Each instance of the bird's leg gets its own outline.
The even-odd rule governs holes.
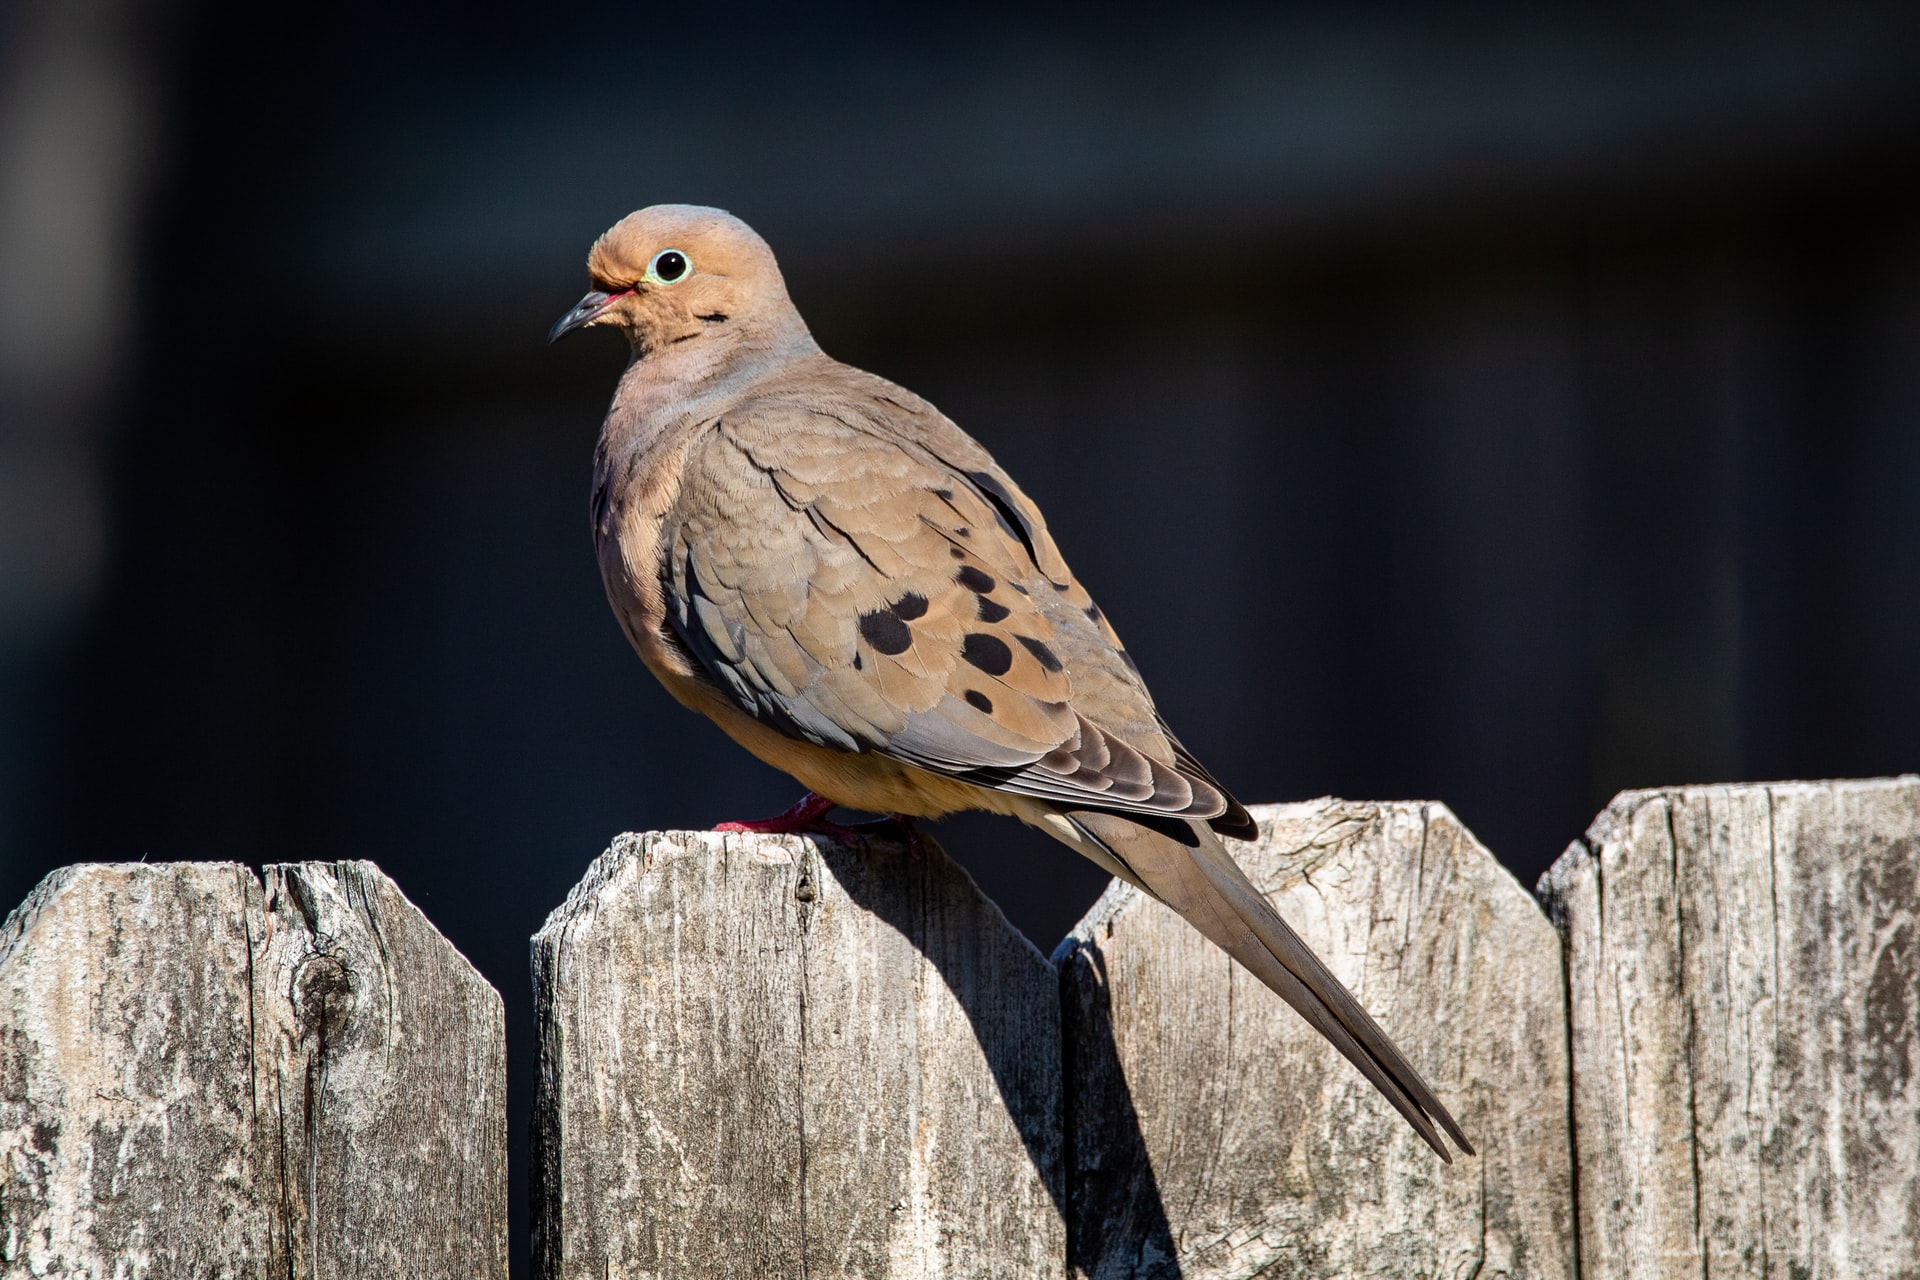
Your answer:
[[[855,824],[855,830],[860,832],[875,831],[892,835],[903,843],[911,856],[917,859],[923,855],[927,838],[918,830],[915,816],[894,812],[881,818]]]
[[[897,813],[891,813],[888,818],[898,827],[911,857],[918,859],[923,855],[927,838],[919,831],[914,816]]]
[[[760,820],[723,822],[714,827],[717,832],[776,834],[822,834],[844,840],[856,834],[848,827],[827,821],[825,815],[835,807],[835,802],[810,791],[787,810],[776,816]]]

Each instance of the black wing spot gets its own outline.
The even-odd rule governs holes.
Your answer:
[[[1049,673],[1056,673],[1062,670],[1061,662],[1048,645],[1036,639],[1024,636],[1016,636],[1018,640],[1039,662]]]
[[[863,659],[859,652],[856,650],[853,656],[852,666],[855,671],[863,670]]]
[[[969,690],[964,695],[966,701],[981,712],[991,714],[993,710],[993,703],[987,695],[979,691]]]
[[[698,315],[696,318],[707,323],[725,323],[730,317],[725,313],[716,312]]]
[[[957,536],[965,538],[970,536],[970,528],[966,526],[959,526],[953,531]]]
[[[977,598],[977,617],[981,622],[996,623],[1010,616],[1010,609],[983,595]]]
[[[862,615],[858,624],[860,633],[876,651],[889,655],[895,655],[905,652],[912,644],[912,633],[907,624],[888,610],[878,610]]]
[[[1011,669],[1012,657],[1011,650],[1003,641],[993,635],[982,633],[968,633],[963,640],[962,656],[967,662],[990,675],[999,676],[1006,674]]]
[[[996,518],[1008,534],[1017,538],[1024,545],[1030,560],[1037,565],[1038,559],[1030,526],[1020,513],[1009,490],[990,473],[983,471],[968,473],[968,477],[978,487],[994,509]]]
[[[996,579],[973,565],[966,565],[956,573],[955,582],[974,592],[983,594],[991,592],[996,587]]]
[[[917,592],[906,592],[890,606],[890,612],[903,621],[911,621],[926,614],[929,606],[925,596]]]
[[[1016,582],[1009,582],[1009,586],[1018,593],[1024,595],[1030,595],[1028,588]]]
[[[943,487],[932,490],[933,494],[944,501],[951,501],[954,496],[952,490]]]
[[[1085,610],[1086,615],[1089,619],[1097,624],[1101,622],[1103,615],[1097,604],[1093,604],[1088,606]]]
[[[967,553],[961,548],[957,546],[950,546],[949,550],[952,557],[956,559],[964,559]]]

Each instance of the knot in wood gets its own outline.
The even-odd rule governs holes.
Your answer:
[[[326,951],[317,951],[304,958],[297,966],[292,980],[292,999],[296,1016],[304,1031],[322,1038],[344,1026],[351,1013],[353,990],[351,970],[340,955]]]

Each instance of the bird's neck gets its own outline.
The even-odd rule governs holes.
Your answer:
[[[750,391],[761,378],[820,351],[803,327],[797,334],[784,334],[773,340],[695,341],[648,352],[636,351],[618,385],[603,430],[602,451],[605,456],[623,458],[649,452],[679,425],[706,421]]]

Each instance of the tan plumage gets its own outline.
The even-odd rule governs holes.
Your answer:
[[[852,808],[920,817],[979,808],[1017,816],[1165,901],[1295,1007],[1351,1060],[1444,1158],[1436,1121],[1468,1152],[1466,1137],[1410,1064],[1249,882],[1214,833],[1253,837],[1252,818],[1169,733],[1117,635],[1061,557],[1038,510],[980,445],[913,393],[823,355],[791,303],[771,251],[745,224],[715,209],[659,205],[626,217],[595,244],[588,259],[594,290],[554,328],[554,337],[586,324],[617,324],[633,346],[597,449],[593,501],[595,543],[610,600],[630,641],[673,695],[819,795]]]

